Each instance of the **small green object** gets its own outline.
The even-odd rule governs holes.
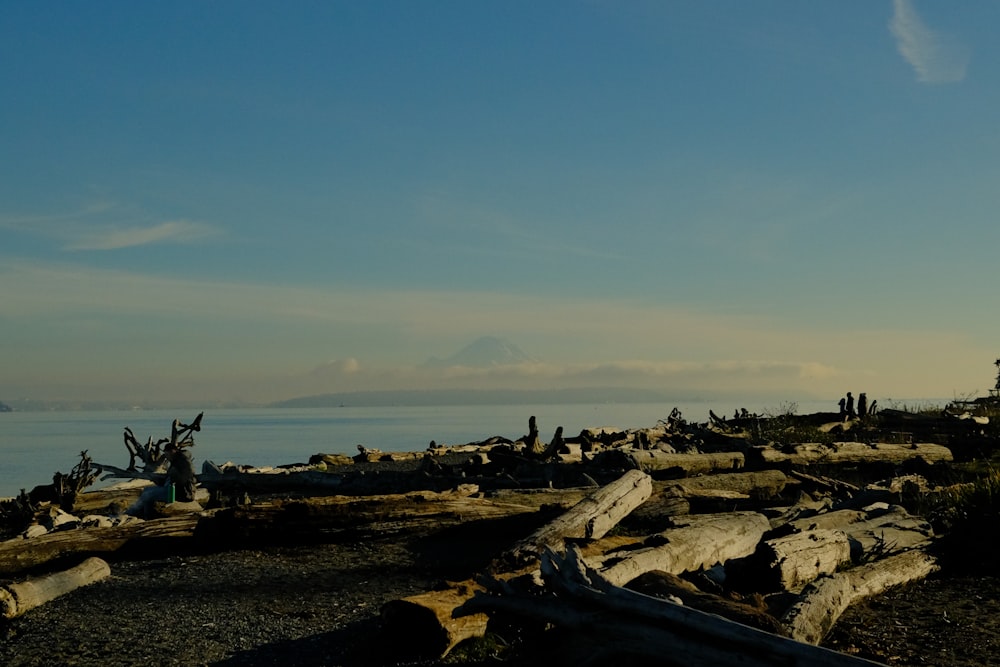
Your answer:
[[[167,502],[171,503],[175,502],[176,495],[175,490],[175,486],[172,482],[167,485]]]

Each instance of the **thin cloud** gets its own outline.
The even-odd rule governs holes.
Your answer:
[[[915,70],[918,81],[930,84],[954,83],[964,80],[970,57],[970,50],[955,39],[932,30],[923,21],[910,0],[893,0],[893,15],[889,24],[890,31],[896,40],[898,51]]]
[[[190,243],[215,235],[217,231],[210,226],[183,220],[165,221],[150,227],[137,227],[95,230],[66,245],[64,249],[73,251],[96,250],[113,250],[162,243]]]

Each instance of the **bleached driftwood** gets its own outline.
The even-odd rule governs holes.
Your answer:
[[[843,613],[854,602],[880,594],[892,587],[923,579],[939,568],[934,557],[922,551],[915,550],[898,554],[864,565],[859,566],[816,580],[804,589],[799,599],[782,617],[782,623],[787,629],[790,636],[800,641],[818,645],[832,628]]]
[[[69,592],[110,576],[110,569],[107,563],[99,558],[92,557],[84,560],[81,564],[67,570],[38,577],[21,582],[0,586],[0,613],[4,618],[11,619]]]
[[[643,503],[652,494],[652,479],[639,470],[630,470],[618,479],[593,492],[565,513],[516,544],[499,559],[510,564],[521,564],[535,560],[546,549],[562,550],[564,540],[568,538],[593,539],[601,537],[634,509]]]
[[[780,494],[791,484],[798,484],[779,470],[767,470],[731,473],[721,473],[680,479],[667,483],[686,495],[700,497],[721,497],[727,493],[743,498],[768,498]]]
[[[675,469],[683,472],[688,476],[718,472],[731,472],[745,467],[745,456],[740,452],[688,453],[670,453],[655,449],[644,450],[632,448],[625,451],[640,469],[650,471],[661,471]]]
[[[751,450],[766,466],[783,463],[801,465],[820,463],[851,463],[874,462],[901,463],[918,458],[930,463],[952,461],[953,457],[950,449],[941,445],[930,443],[899,444],[881,443],[838,442],[833,444],[813,443],[806,443],[785,447],[780,449],[768,446],[756,447]]]
[[[660,570],[675,574],[707,568],[730,559],[744,557],[754,552],[764,534],[771,527],[768,519],[761,514],[750,512],[724,514],[692,515],[675,518],[677,526],[650,538],[653,545],[638,549],[610,553],[600,558],[589,561],[602,577],[614,585],[622,585],[646,572]]]
[[[822,528],[842,530],[848,537],[852,547],[852,560],[859,562],[877,552],[881,555],[903,551],[927,544],[934,536],[933,528],[929,522],[922,518],[910,515],[903,506],[880,503],[861,510],[838,510],[792,521],[790,525],[802,531]]]
[[[759,590],[796,592],[821,575],[830,574],[852,563],[850,541],[846,533],[841,530],[825,529],[816,529],[766,540],[760,543],[753,555],[744,560],[727,563],[727,570],[734,578],[754,583]]]
[[[564,557],[548,552],[542,559],[543,590],[522,593],[501,582],[489,584],[490,594],[478,594],[464,606],[461,613],[506,612],[540,620],[572,633],[566,646],[577,649],[578,655],[564,655],[566,664],[576,664],[585,660],[644,658],[661,665],[691,667],[769,667],[778,664],[794,667],[847,667],[878,664],[759,630],[710,614],[611,585],[594,570],[587,568],[578,550],[571,545]]]

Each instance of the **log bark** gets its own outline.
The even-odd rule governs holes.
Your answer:
[[[586,567],[575,547],[570,547],[564,557],[549,553],[542,559],[543,592],[533,591],[531,595],[479,594],[466,604],[463,611],[470,613],[505,611],[541,620],[573,633],[573,645],[585,644],[591,660],[597,658],[626,660],[630,657],[644,658],[656,664],[690,667],[770,667],[774,665],[822,667],[843,667],[878,664],[851,656],[758,630],[720,617],[613,586],[593,570]]]
[[[110,576],[110,568],[106,562],[98,558],[90,557],[75,567],[29,580],[0,587],[0,613],[7,619],[11,619],[58,597],[79,588]]]
[[[602,578],[614,585],[622,585],[649,571],[660,570],[674,574],[706,568],[736,558],[745,557],[754,552],[765,532],[771,528],[767,517],[757,513],[742,512],[737,513],[710,515],[691,515],[676,519],[679,525],[649,539],[654,545],[628,551],[614,552],[589,561]]]
[[[498,561],[506,564],[505,569],[517,569],[518,566],[537,559],[546,548],[560,550],[566,538],[593,539],[601,537],[634,509],[643,503],[652,494],[652,479],[647,475],[637,470],[630,470],[615,481],[593,492],[555,520],[542,527],[504,553]]]
[[[819,644],[834,626],[845,610],[852,604],[862,599],[877,595],[892,587],[923,579],[939,568],[933,557],[921,551],[915,550],[902,553],[877,561],[818,579],[803,590],[798,601],[780,619],[791,637],[810,644]]]
[[[900,463],[918,458],[922,459],[929,463],[953,461],[953,457],[949,448],[933,443],[897,444],[881,443],[869,444],[854,442],[839,442],[830,444],[804,443],[781,449],[767,446],[763,447],[755,447],[750,451],[765,465],[784,464],[805,465],[819,463],[852,463],[875,462]]]

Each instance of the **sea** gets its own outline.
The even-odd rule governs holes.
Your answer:
[[[730,418],[738,407],[759,414],[781,414],[790,411],[800,414],[837,410],[836,399],[770,406],[751,403],[727,406],[704,402],[671,404],[631,403],[532,405],[482,405],[398,407],[254,408],[205,410],[200,432],[195,433],[191,452],[198,471],[205,460],[255,466],[274,466],[308,462],[311,455],[321,453],[357,455],[359,445],[388,452],[424,451],[432,440],[439,445],[467,444],[499,435],[514,440],[528,432],[528,418],[535,415],[542,439],[549,439],[559,425],[566,435],[574,435],[587,428],[609,426],[624,429],[654,426],[676,407],[684,419],[694,422],[708,422],[709,410]],[[94,462],[126,468],[130,460],[123,438],[124,427],[129,427],[139,442],[169,437],[174,418],[186,424],[196,417],[197,411],[143,409],[95,411],[20,411],[0,413],[0,498],[14,496],[37,485],[51,483],[54,472],[69,473],[85,450]],[[94,485],[96,489],[120,480],[103,480]]]

